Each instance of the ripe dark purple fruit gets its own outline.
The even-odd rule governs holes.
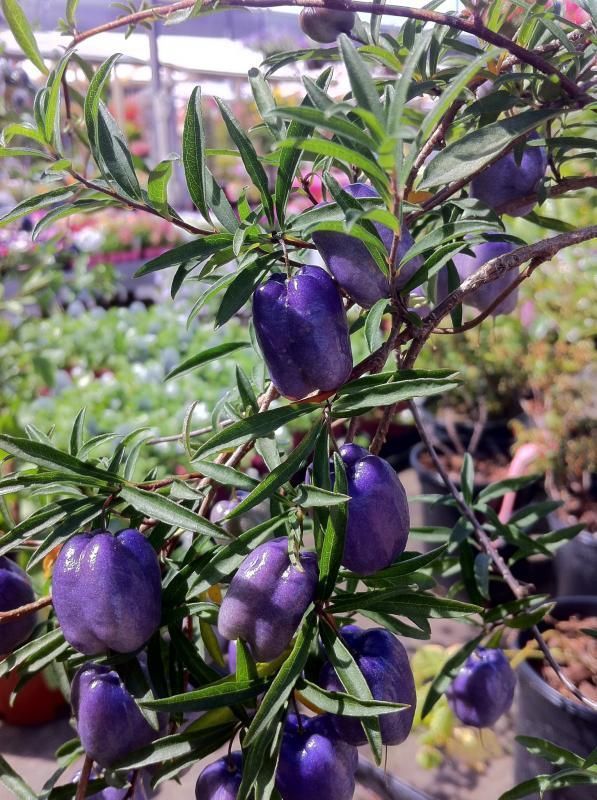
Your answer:
[[[383,745],[396,745],[402,743],[408,736],[412,727],[416,704],[416,693],[413,675],[406,650],[396,637],[382,628],[363,630],[356,626],[352,625],[342,628],[342,638],[358,664],[368,684],[374,699],[379,700],[407,704],[409,708],[378,717]],[[353,745],[358,746],[365,744],[367,740],[361,724],[357,718],[344,716],[333,716],[333,724],[338,735],[344,740]],[[328,663],[322,669],[320,679],[321,686],[328,690],[344,692],[345,690],[332,665]]]
[[[347,319],[338,289],[328,274],[319,267],[307,266],[300,268],[289,280],[280,274],[274,274],[255,291],[253,298],[253,316],[257,337],[274,385],[282,395],[294,399],[303,398],[316,391],[335,391],[348,379],[352,368],[352,357]]]
[[[448,701],[457,718],[464,724],[480,728],[493,725],[512,705],[516,681],[515,674],[501,649],[490,649],[479,647],[468,658],[447,691]]]
[[[349,34],[354,26],[356,17],[355,12],[323,8],[304,8],[301,12],[299,20],[302,31],[313,40],[320,43],[333,43],[341,33]]]
[[[370,307],[383,297],[389,297],[390,291],[389,278],[380,270],[364,244],[356,238],[343,233],[322,230],[313,232],[312,239],[330,272],[350,297],[363,307]],[[398,289],[403,288],[411,277],[423,265],[423,259],[419,255],[401,267],[394,283]],[[379,197],[378,193],[371,187],[362,183],[355,183],[344,187],[345,191],[356,199],[367,199]],[[415,242],[407,228],[403,225],[395,262],[396,266]],[[375,227],[389,254],[393,239],[393,230],[376,222]]]
[[[222,524],[225,529],[233,536],[237,536],[264,522],[268,519],[268,503],[263,503],[249,510],[240,517],[236,517],[228,521],[224,521],[227,516],[248,494],[248,492],[242,491],[237,491],[235,498],[227,500],[221,500],[214,504],[210,514],[210,521],[216,524]]]
[[[453,260],[461,282],[475,273],[489,261],[502,255],[512,252],[517,246],[510,242],[489,239],[489,241],[473,246],[474,257],[461,253],[457,254]],[[464,305],[473,307],[480,311],[484,311],[518,278],[518,270],[512,270],[507,272],[498,278],[468,294],[464,301]],[[518,288],[516,288],[490,312],[494,316],[511,313],[516,307],[518,298]],[[437,298],[440,303],[448,294],[448,275],[447,268],[443,268],[439,273],[437,285]]]
[[[340,739],[334,730],[329,716],[325,715],[308,718],[301,715],[300,722],[295,715],[289,715],[286,725],[281,747],[276,779],[276,786],[283,800],[305,800],[310,797],[319,800],[351,800],[355,790],[355,775],[358,759],[358,754],[356,748]]]
[[[525,145],[520,163],[517,163],[515,154],[512,150],[474,178],[471,183],[471,195],[493,209],[498,210],[502,205],[523,198],[536,192],[539,184],[545,175],[547,167],[547,153],[545,148]],[[509,212],[512,216],[526,216],[532,210],[537,201],[533,201],[515,211]],[[529,139],[538,139],[537,134],[532,134]]]
[[[250,645],[254,657],[261,662],[271,661],[281,655],[289,644],[307,608],[314,598],[318,580],[318,571],[316,555],[310,552],[302,553],[300,559],[303,571],[292,566],[288,553],[288,542],[286,538],[278,538],[256,547],[243,562],[231,582],[220,608],[218,620],[218,629],[222,636],[230,640],[241,638]]]
[[[79,669],[73,680],[71,695],[71,701],[82,745],[86,753],[101,766],[109,767],[135,750],[151,743],[159,734],[147,722],[117,673],[104,665],[88,664]]]
[[[159,626],[161,614],[161,577],[156,553],[146,539],[136,530],[126,529],[114,536],[110,532],[101,530],[74,536],[63,547],[54,566],[52,586],[54,608],[65,637],[80,652],[90,655],[102,653],[109,649],[124,653],[133,652],[142,646]]]
[[[8,558],[0,556],[0,611],[8,611],[33,602],[35,598],[29,579],[24,571]],[[0,625],[0,656],[8,654],[29,638],[34,628],[37,620],[36,614],[28,614]]]
[[[404,551],[409,533],[410,519],[406,493],[396,473],[385,460],[368,452],[365,448],[350,444],[340,447],[340,453],[346,468],[349,500],[344,552],[341,564],[357,574],[371,574],[387,567]]]
[[[235,800],[242,780],[242,753],[233,751],[229,756],[224,757],[216,761],[204,769],[198,778],[195,788],[195,794],[196,800]]]

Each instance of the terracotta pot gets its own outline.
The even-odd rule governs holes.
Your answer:
[[[38,673],[25,684],[19,692],[12,707],[9,705],[11,694],[16,687],[20,677],[15,669],[0,679],[0,720],[8,724],[18,726],[35,726],[50,722],[61,716],[69,708],[61,692],[50,687],[42,673]]]

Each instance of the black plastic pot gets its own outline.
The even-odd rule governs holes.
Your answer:
[[[511,570],[518,580],[533,584],[538,592],[553,595],[555,588],[555,579],[553,559],[540,555],[534,555],[529,558],[516,561]],[[416,471],[423,494],[447,494],[446,488],[440,475],[434,470],[428,469],[420,460],[426,446],[422,443],[412,448],[410,456],[410,465]],[[453,528],[461,515],[454,507],[438,503],[430,504],[425,502],[422,506],[422,524],[427,527]],[[518,492],[514,509],[522,508],[526,505],[545,498],[540,481]],[[504,584],[492,582],[490,588],[491,602],[502,603],[512,599],[510,591]],[[504,558],[509,558],[515,550],[512,546],[506,545],[499,550]],[[475,492],[487,487],[487,483],[475,483]],[[434,542],[432,546],[436,547],[438,543]]]
[[[557,584],[557,595],[562,596],[573,594],[586,596],[597,596],[597,536],[585,530],[580,532],[575,538],[560,547],[556,554],[555,565]],[[550,530],[555,530],[565,527],[566,523],[556,514],[552,513],[549,517]]]
[[[516,734],[546,739],[583,757],[589,756],[597,741],[597,712],[565,697],[546,683],[530,662],[525,662],[518,669],[518,710]],[[531,755],[518,743],[515,747],[515,778],[517,783],[530,779],[539,774],[551,774],[559,769],[543,759]],[[564,620],[576,615],[584,616],[597,616],[597,597],[572,596],[559,598],[552,612],[554,618]],[[595,786],[575,786],[546,793],[542,800],[596,800]],[[518,645],[522,648],[532,635],[529,631],[522,631],[518,638]],[[531,800],[538,800],[538,795],[533,795]]]
[[[510,419],[497,419],[486,421],[479,439],[478,449],[489,455],[505,455],[509,453],[514,440],[513,434],[510,428]],[[436,414],[430,409],[425,402],[418,407],[427,429],[433,432],[434,437],[441,442],[454,447],[453,437],[448,430],[448,428]],[[453,426],[455,433],[463,448],[467,449],[476,427],[473,423],[463,421],[455,421]]]

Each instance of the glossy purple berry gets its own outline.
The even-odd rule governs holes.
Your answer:
[[[355,747],[345,742],[338,737],[333,727],[329,716],[325,715],[308,718],[301,715],[300,722],[295,715],[289,715],[286,724],[281,747],[276,779],[276,786],[283,800],[305,800],[309,798],[320,800],[351,800],[355,790],[355,773],[358,761],[358,753]]]
[[[0,611],[8,611],[33,602],[35,598],[28,576],[20,567],[6,557],[0,557]],[[35,626],[37,619],[36,614],[30,614],[0,624],[0,656],[8,654],[29,638]]]
[[[253,318],[257,337],[274,385],[283,396],[298,400],[316,392],[336,391],[348,378],[352,369],[352,357],[347,319],[338,289],[328,274],[320,267],[306,266],[301,268],[289,280],[280,274],[274,274],[255,291],[253,298]]]
[[[379,268],[364,244],[356,238],[343,233],[322,230],[313,232],[312,239],[331,274],[350,297],[363,307],[368,308],[384,297],[389,297],[390,293],[389,279]],[[396,287],[401,290],[424,262],[420,256],[409,261],[401,267],[395,281]],[[362,183],[355,183],[344,187],[345,191],[356,199],[367,199],[380,197],[374,188]],[[398,264],[415,242],[407,228],[403,224],[395,263]],[[375,227],[389,254],[392,246],[393,230],[376,222]]]
[[[368,684],[374,699],[405,704],[410,708],[378,717],[383,745],[397,745],[405,741],[411,731],[416,705],[416,693],[413,675],[406,650],[397,638],[387,631],[380,628],[364,630],[353,625],[342,628],[342,638],[354,657]],[[362,726],[357,718],[345,716],[333,716],[333,723],[336,731],[342,739],[355,746],[364,745],[367,740]],[[320,682],[323,688],[333,691],[345,692],[345,690],[332,665],[328,663],[321,669]]]
[[[409,533],[410,519],[406,493],[396,473],[385,460],[368,452],[365,448],[350,443],[340,447],[340,453],[346,468],[349,500],[344,552],[341,564],[357,574],[371,574],[387,567],[404,551]]]
[[[349,34],[354,26],[356,15],[353,11],[322,8],[303,8],[300,14],[299,21],[302,31],[313,40],[320,43],[333,43],[341,33]]]
[[[77,728],[82,745],[86,753],[101,766],[110,767],[133,751],[149,744],[160,735],[147,722],[117,673],[104,665],[88,664],[79,669],[73,680],[71,695],[71,701],[77,722]]]
[[[249,493],[239,490],[234,498],[227,500],[221,500],[215,503],[210,513],[210,521],[216,524],[222,524],[225,529],[233,536],[237,536],[264,522],[268,519],[268,503],[263,503],[250,509],[246,513],[227,521],[224,521],[227,516]]]
[[[502,255],[512,252],[517,246],[510,242],[491,239],[489,241],[473,246],[474,257],[461,252],[452,258],[461,282],[475,273],[489,261]],[[518,278],[518,270],[512,270],[507,272],[498,278],[482,286],[466,296],[463,304],[484,312],[494,301],[501,294]],[[491,315],[495,317],[499,315],[511,313],[516,307],[518,298],[518,288],[516,288],[492,310]],[[448,275],[447,268],[443,268],[439,274],[437,284],[437,298],[440,303],[448,294]]]
[[[272,661],[282,654],[291,641],[308,606],[314,599],[318,581],[318,571],[316,555],[311,552],[302,553],[300,558],[303,572],[292,565],[288,553],[288,539],[278,538],[256,547],[242,563],[232,580],[220,608],[218,620],[218,629],[222,636],[230,640],[241,638],[248,643],[255,658],[262,662]]]
[[[132,652],[143,646],[159,626],[161,614],[161,580],[159,564],[155,552],[147,540],[137,530],[127,529],[115,535],[101,530],[74,536],[63,547],[54,566],[52,586],[54,608],[66,640],[82,653],[92,655],[111,650],[124,653]]]
[[[491,726],[510,709],[513,701],[516,679],[515,674],[501,649],[490,649],[479,647],[468,658],[447,691],[448,701],[457,718],[464,724],[480,728]]]
[[[202,771],[195,786],[195,794],[196,800],[235,800],[242,780],[242,753],[233,751],[230,755],[217,760]]]
[[[548,160],[545,148],[525,145],[522,158],[518,164],[514,150],[509,152],[473,179],[471,183],[471,196],[481,201],[494,210],[498,210],[503,205],[535,193],[546,172]],[[510,212],[512,216],[525,216],[533,210],[536,200],[514,211]],[[529,139],[538,139],[538,134],[532,134]]]

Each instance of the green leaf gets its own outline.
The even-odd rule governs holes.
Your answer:
[[[19,800],[35,800],[38,796],[24,780],[19,776],[5,759],[0,754],[0,782]]]
[[[179,159],[177,155],[171,155],[158,163],[151,171],[148,177],[148,199],[150,204],[166,218],[170,217],[170,213],[168,201],[168,185],[172,175],[173,169],[173,162]]]
[[[327,507],[345,504],[351,498],[347,495],[334,492],[327,490],[308,484],[301,484],[297,487],[298,493],[295,498],[295,502],[304,508],[308,508]]]
[[[72,53],[68,51],[60,60],[50,75],[48,82],[48,97],[45,111],[44,130],[44,136],[47,143],[61,152],[62,146],[60,135],[60,111],[61,89],[61,82]]]
[[[502,152],[518,138],[530,132],[546,121],[558,115],[556,110],[530,110],[485,126],[469,133],[439,152],[428,164],[423,179],[418,188],[423,189],[461,180],[470,176],[497,159]]]
[[[161,495],[129,486],[124,486],[121,491],[119,496],[130,504],[138,511],[150,517],[172,525],[207,536],[215,537],[220,540],[227,535],[226,531],[190,510]]]
[[[51,162],[54,158],[49,154],[37,149],[28,147],[14,147],[10,148],[6,147],[0,147],[0,158],[15,158],[19,157],[40,158]]]
[[[525,487],[533,483],[537,482],[540,476],[536,475],[529,475],[516,478],[511,478],[496,482],[482,489],[478,494],[476,498],[476,507],[483,503],[488,503],[503,496],[510,491],[516,492]]]
[[[403,133],[402,126],[404,107],[408,98],[408,94],[414,73],[422,54],[428,50],[433,31],[429,30],[421,33],[417,38],[415,45],[409,53],[394,87],[394,93],[388,108],[388,131],[391,136],[398,137]]]
[[[401,556],[400,560],[389,567],[385,569],[375,573],[370,577],[381,580],[406,576],[425,568],[435,561],[446,552],[449,545],[445,544],[441,546],[423,554],[406,553]]]
[[[75,15],[80,0],[67,0],[66,13],[66,20],[69,25],[74,29],[76,25]]]
[[[468,642],[446,661],[441,669],[432,682],[427,692],[421,713],[421,718],[425,718],[430,712],[440,698],[446,691],[458,673],[461,667],[469,656],[473,653],[482,640],[483,633]]]
[[[49,654],[57,652],[64,644],[64,637],[61,630],[54,630],[28,642],[15,650],[0,662],[0,678],[6,675],[15,668],[26,666],[31,663],[40,658],[45,657]]]
[[[321,549],[319,560],[319,582],[318,595],[322,600],[326,600],[330,597],[334,590],[343,555],[348,514],[348,506],[344,505],[331,507]],[[334,491],[332,495],[337,494],[342,497],[349,499],[347,495],[348,487],[344,463],[338,454],[334,452]]]
[[[303,670],[307,660],[311,646],[316,637],[317,631],[317,618],[314,612],[310,611],[306,616],[300,629],[291,652],[279,670],[266,694],[262,700],[244,739],[243,746],[248,748],[263,731],[268,729],[286,702],[296,682]]]
[[[206,189],[205,170],[206,166],[205,145],[205,137],[201,101],[201,87],[194,87],[188,105],[184,123],[182,145],[182,158],[187,186],[192,200],[203,216],[209,221],[210,217],[206,196]]]
[[[301,158],[301,151],[297,148],[292,148],[281,151],[275,188],[275,204],[277,217],[280,224],[284,221],[287,202],[289,198],[297,168]],[[291,139],[301,139],[309,133],[309,127],[297,121],[293,121],[288,128],[287,137]],[[319,77],[316,82],[317,88],[324,88],[329,82],[331,75],[331,69],[326,69]],[[301,108],[313,106],[310,97],[305,97],[301,104]]]
[[[460,477],[461,489],[465,503],[471,505],[474,491],[474,463],[470,453],[466,452],[464,456]]]
[[[7,125],[2,131],[0,142],[4,145],[9,143],[14,137],[21,137],[30,139],[40,144],[45,146],[46,143],[43,135],[36,127],[29,123],[25,122],[17,122]]]
[[[258,485],[258,481],[245,473],[228,466],[208,461],[196,461],[193,466],[206,477],[210,478],[221,485],[227,487],[233,487],[238,489],[250,491]]]
[[[105,105],[100,101],[98,105],[97,128],[97,144],[106,169],[119,188],[126,196],[136,200],[142,200],[142,194],[138,179],[135,172],[132,157],[128,148],[124,135]]]
[[[382,336],[380,331],[381,321],[384,314],[388,306],[387,298],[382,298],[374,304],[367,314],[365,325],[365,335],[368,346],[371,353],[377,349],[382,344]]]
[[[256,664],[248,647],[242,639],[238,639],[236,643],[236,681],[256,680],[258,675]]]
[[[208,349],[186,359],[169,372],[165,379],[167,381],[173,378],[189,372],[200,366],[227,355],[237,350],[251,346],[249,342],[242,342],[227,342]]]
[[[327,129],[350,141],[356,142],[371,150],[375,149],[376,144],[362,129],[344,117],[327,114],[320,110],[307,106],[297,107],[279,107],[268,114],[268,119],[285,119],[298,122],[307,129]],[[289,128],[289,135],[293,132]]]
[[[267,175],[250,140],[226,103],[219,98],[215,98],[229,133],[241,155],[244,164],[250,177],[260,194],[268,220],[273,226],[274,220],[274,215],[272,195],[269,189]]]
[[[141,702],[140,705],[151,709],[172,711],[198,711],[224,707],[245,702],[252,699],[264,691],[269,681],[262,678],[240,681],[227,677],[218,682],[194,691],[187,692],[169,697]]]
[[[329,611],[336,613],[372,608],[376,610],[388,611],[391,605],[391,613],[407,616],[411,615],[435,618],[455,618],[484,611],[480,606],[446,598],[438,597],[424,592],[412,593],[404,593],[404,586],[399,586],[396,588],[342,595],[335,598]]]
[[[559,766],[568,765],[574,767],[584,768],[584,759],[574,753],[547,740],[534,737],[524,736],[517,736],[516,741],[528,750],[531,755],[537,756]]]
[[[2,11],[7,23],[19,46],[25,55],[43,74],[47,74],[48,70],[44,62],[27,18],[18,0],[1,0],[1,5]]]
[[[212,751],[214,746],[221,746],[219,739],[220,734],[226,733],[226,738],[229,738],[231,725],[214,727],[206,731],[188,732],[179,733],[158,739],[152,744],[140,749],[118,762],[115,768],[124,771],[145,767],[155,764],[161,764],[166,761],[188,755],[192,755],[194,760],[207,756]]]
[[[232,449],[252,439],[266,437],[281,427],[302,416],[318,409],[318,405],[310,404],[300,404],[296,403],[286,405],[282,407],[261,412],[241,420],[217,432],[198,448],[194,456],[194,460],[202,456],[206,456],[220,451]]]
[[[334,714],[351,717],[361,717],[366,718],[398,712],[408,707],[404,704],[372,699],[362,699],[347,693],[332,691],[328,691],[305,679],[297,687],[301,696],[321,710]]]
[[[286,134],[286,129],[282,121],[269,114],[276,109],[276,102],[270,86],[259,69],[255,68],[251,68],[248,73],[249,80],[255,102],[261,116],[275,140],[283,138]]]
[[[389,184],[387,175],[373,160],[352,149],[329,140],[320,138],[304,139],[291,139],[289,131],[289,138],[277,144],[283,150],[290,148],[316,155],[327,156],[362,170],[370,179],[376,189],[385,200],[389,197]]]
[[[212,210],[217,219],[228,232],[233,233],[238,229],[239,225],[238,219],[223,190],[206,165],[205,170],[205,188],[208,207]]]
[[[67,200],[75,194],[77,188],[70,186],[66,187],[60,187],[49,191],[29,198],[16,205],[12,210],[0,218],[0,227],[6,226],[5,225],[33,212],[53,205],[59,202]]]
[[[366,409],[389,405],[416,397],[433,396],[448,391],[457,387],[458,383],[446,377],[425,376],[423,371],[414,371],[410,373],[396,373],[397,381],[370,385],[356,381],[346,385],[339,390],[337,399],[332,407],[334,417],[341,417],[361,412]]]
[[[227,519],[235,518],[257,505],[264,499],[273,495],[275,491],[286,483],[305,464],[311,453],[324,422],[320,421],[312,429],[286,459],[264,478],[259,485],[254,488],[245,499],[244,499],[228,514]]]
[[[90,500],[76,501],[77,505],[71,511],[60,523],[53,527],[51,531],[33,553],[28,562],[27,569],[29,571],[42,561],[48,553],[75,533],[78,532],[90,522],[102,515],[104,502],[104,497],[97,497]]]
[[[597,785],[597,774],[588,771],[572,770],[564,770],[552,775],[540,775],[522,783],[501,795],[499,800],[520,800],[536,794],[538,791],[542,796],[544,792],[552,789],[555,790],[578,785]]]
[[[370,70],[351,42],[346,34],[341,34],[338,38],[339,47],[347,70],[353,96],[358,106],[372,113],[379,123],[384,124],[383,111],[375,84],[370,74]]]
[[[270,261],[271,257],[267,256],[238,272],[225,291],[215,316],[216,328],[223,325],[236,313],[240,310],[250,298],[261,281]]]
[[[374,699],[366,679],[361,671],[352,654],[346,646],[339,635],[326,624],[321,624],[320,629],[320,635],[328,658],[347,693],[355,697],[370,701]],[[362,718],[362,724],[377,764],[381,763],[382,743],[378,720],[374,718]]]
[[[73,456],[62,452],[46,444],[28,439],[0,434],[0,448],[13,456],[49,469],[63,469],[73,473],[82,475],[97,479],[99,485],[103,483],[114,483],[118,485],[120,479],[118,475],[114,475],[84,462]]]
[[[113,66],[123,56],[119,52],[112,55],[104,62],[98,68],[90,82],[84,103],[84,118],[91,150],[99,167],[101,160],[99,153],[97,142],[98,136],[98,112],[103,90]]]
[[[163,269],[180,265],[193,260],[202,261],[212,254],[229,247],[233,241],[229,233],[220,233],[203,237],[178,246],[149,261],[134,274],[136,278]]]
[[[69,448],[71,455],[76,456],[81,448],[83,443],[83,439],[85,430],[85,425],[86,409],[84,406],[78,413],[76,417],[71,431]]]

